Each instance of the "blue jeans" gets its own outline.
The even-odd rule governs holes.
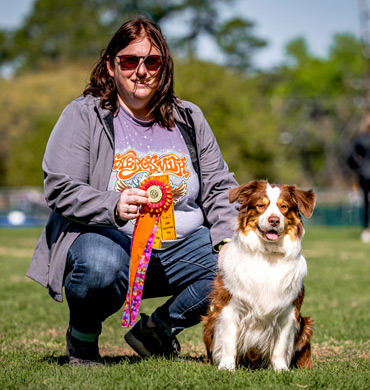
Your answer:
[[[65,291],[70,311],[70,325],[76,330],[84,334],[99,334],[101,330],[101,325],[104,320],[122,307],[126,297],[128,283],[130,256],[130,238],[117,230],[105,228],[98,228],[80,235],[71,246],[68,253],[65,283]],[[208,228],[202,227],[181,242],[163,251],[153,250],[146,277],[143,295],[143,299],[147,298],[171,296],[163,305],[155,310],[153,316],[157,324],[164,327],[166,332],[174,334],[186,328],[197,324],[207,308],[211,282],[216,275],[217,269],[218,255],[213,252]]]

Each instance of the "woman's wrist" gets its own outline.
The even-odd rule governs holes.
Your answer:
[[[216,252],[220,252],[220,251],[224,245],[230,242],[231,240],[231,238],[225,238],[225,239],[220,242],[220,243],[215,246],[215,248]]]

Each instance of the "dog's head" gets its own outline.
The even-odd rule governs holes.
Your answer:
[[[241,206],[238,218],[238,224],[237,229],[241,232],[247,235],[250,231],[254,231],[261,239],[267,242],[277,242],[281,236],[289,235],[292,240],[300,239],[304,232],[300,214],[306,217],[310,217],[313,212],[315,204],[315,193],[311,190],[305,191],[298,188],[294,185],[271,185],[266,181],[251,181],[251,182],[229,190],[229,201],[232,203],[238,200]]]

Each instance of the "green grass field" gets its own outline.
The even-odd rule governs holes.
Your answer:
[[[309,273],[306,279],[306,297],[303,306],[303,315],[312,315],[315,320],[313,343],[314,369],[301,371],[296,369],[279,373],[269,370],[251,371],[242,368],[233,373],[222,371],[204,362],[205,351],[201,338],[202,327],[199,325],[183,332],[179,337],[186,362],[176,362],[159,359],[140,360],[128,347],[123,338],[126,329],[120,327],[121,312],[117,313],[104,323],[99,345],[106,364],[104,367],[68,367],[65,349],[65,333],[68,322],[68,309],[66,303],[60,304],[52,300],[45,289],[25,276],[40,229],[0,229],[0,341],[1,345],[0,364],[0,389],[247,389],[370,389],[370,244],[362,244],[359,239],[360,229],[308,226],[303,246],[308,265]],[[149,314],[162,300],[142,301],[141,311]]]

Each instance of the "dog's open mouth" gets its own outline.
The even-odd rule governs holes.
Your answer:
[[[261,235],[265,238],[270,241],[274,241],[278,240],[279,236],[278,232],[274,230],[270,230],[266,232],[264,231],[259,227],[258,226],[258,230]]]

